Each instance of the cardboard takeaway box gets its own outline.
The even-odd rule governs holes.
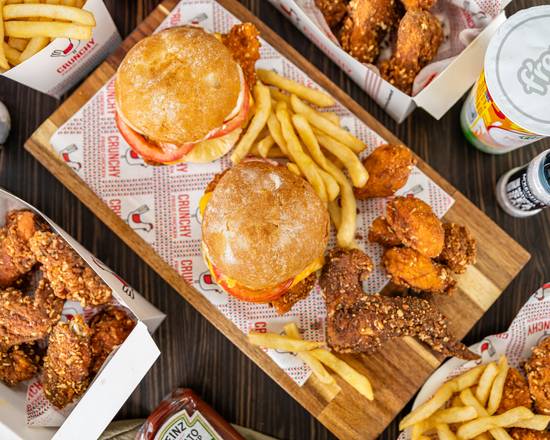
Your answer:
[[[121,44],[121,37],[105,5],[102,0],[88,0],[82,9],[91,11],[94,15],[96,22],[92,38],[87,41],[83,41],[64,38],[57,38],[36,54],[22,63],[6,71],[2,75],[27,86],[57,98],[83,78]]]
[[[145,375],[160,354],[150,334],[155,331],[166,316],[153,306],[115,274],[87,251],[57,225],[33,207],[10,193],[0,188],[0,223],[3,224],[6,212],[15,209],[28,209],[35,212],[48,222],[52,229],[71,245],[84,260],[112,290],[114,298],[133,313],[137,320],[137,324],[124,343],[113,352],[84,394],[68,415],[54,415],[49,425],[59,427],[28,426],[27,419],[29,411],[26,410],[27,382],[14,387],[9,387],[0,382],[0,440],[40,440],[49,439],[78,440],[97,439]]]
[[[312,9],[315,8],[313,0],[268,0],[279,10],[302,32],[331,59],[341,68],[394,119],[400,124],[416,107],[421,107],[436,119],[440,119],[460,98],[473,84],[478,77],[482,69],[486,49],[492,36],[506,18],[502,9],[512,0],[504,0],[499,3],[501,11],[458,56],[453,59],[426,87],[413,97],[409,96],[384,80],[376,73],[355,59],[341,48],[312,18]]]

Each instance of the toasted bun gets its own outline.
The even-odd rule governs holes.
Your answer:
[[[140,41],[129,51],[118,69],[115,82],[116,107],[130,127],[154,141],[180,144],[202,140],[213,130],[220,127],[236,106],[241,88],[241,73],[229,50],[213,35],[197,27],[184,26],[167,29]]]
[[[308,182],[288,171],[286,167],[274,165],[261,161],[244,161],[232,168],[223,175],[214,190],[204,214],[202,229],[203,239],[211,262],[224,274],[250,289],[263,289],[273,287],[296,276],[323,254],[328,241],[329,219],[327,209]]]

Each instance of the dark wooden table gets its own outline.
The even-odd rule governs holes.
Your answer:
[[[167,314],[167,319],[154,336],[163,354],[119,413],[117,418],[145,417],[169,391],[178,386],[189,386],[198,392],[228,420],[257,430],[281,439],[328,439],[334,437],[189,305],[129,249],[66,189],[23,149],[23,143],[60,102],[6,79],[0,78],[0,99],[10,108],[13,124],[11,136],[0,154],[0,185],[42,210]],[[528,219],[514,219],[499,209],[494,194],[495,182],[502,173],[531,159],[537,153],[550,146],[550,141],[546,140],[503,156],[492,156],[481,153],[466,143],[459,126],[460,101],[439,122],[419,109],[399,126],[388,116],[335,65],[265,0],[248,0],[243,3],[348,93],[493,219],[532,254],[532,259],[492,308],[467,336],[466,343],[474,343],[486,335],[504,331],[529,295],[545,281],[550,281],[550,210]],[[158,4],[160,0],[104,0],[124,37]],[[526,7],[543,4],[545,0],[515,0],[507,9],[509,14]],[[397,422],[407,409],[385,431],[381,438],[394,439],[398,435]]]

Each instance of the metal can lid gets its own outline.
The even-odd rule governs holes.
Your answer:
[[[489,44],[485,57],[484,66],[488,90],[499,109],[514,123],[535,134],[550,136],[550,44],[548,37],[550,26],[550,5],[529,8],[518,12],[501,25]]]

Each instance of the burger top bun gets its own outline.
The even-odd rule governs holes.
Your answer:
[[[117,110],[125,122],[136,131],[155,141],[179,144],[199,141],[205,138],[210,131],[220,127],[237,104],[241,87],[241,78],[238,65],[234,60],[230,52],[215,36],[199,28],[188,26],[167,29],[139,41],[127,54],[118,69],[115,82],[115,91]]]
[[[228,170],[220,179],[205,210],[202,227],[203,239],[210,260],[220,272],[248,288],[256,290],[273,287],[296,276],[316,259],[323,255],[328,241],[329,227],[329,216],[325,206],[308,182],[292,173],[286,167],[274,165],[263,161],[245,161]]]

